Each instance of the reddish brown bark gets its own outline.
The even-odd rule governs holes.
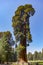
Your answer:
[[[26,40],[24,38],[23,42],[22,40],[20,44],[25,47],[20,53],[20,57],[23,61],[27,62],[27,58],[26,51]]]
[[[20,45],[25,47],[20,53],[20,59],[21,59],[26,62],[27,62],[27,58],[26,49],[26,25],[24,25],[24,32],[25,38],[24,36],[23,42],[21,39],[20,44]],[[26,22],[26,20],[23,21]]]

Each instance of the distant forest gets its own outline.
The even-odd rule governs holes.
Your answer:
[[[30,51],[27,55],[28,60],[43,60],[43,48],[42,51],[38,52],[39,51],[35,51],[34,53],[33,55]]]

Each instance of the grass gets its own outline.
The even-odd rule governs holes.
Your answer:
[[[35,60],[37,61],[29,61],[27,62],[31,64],[29,65],[36,65],[37,62],[38,64],[39,65],[43,65],[43,61],[37,60],[39,61]],[[22,65],[21,63],[19,64],[16,62],[15,62],[10,65]],[[25,64],[23,65],[28,65],[29,64]]]
[[[39,62],[39,65],[43,65],[43,62]]]
[[[37,62],[38,64],[39,65],[43,65],[43,60],[37,60],[35,61],[27,61],[32,64],[30,65],[36,65]]]
[[[43,60],[36,60],[34,61],[29,61],[27,62],[32,62],[32,63],[36,62],[40,62],[41,63],[42,62],[43,64]]]

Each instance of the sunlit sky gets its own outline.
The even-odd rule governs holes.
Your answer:
[[[32,53],[37,50],[37,51],[41,51],[41,50],[43,47],[43,0],[0,0],[0,32],[3,31],[7,31],[7,30],[11,32],[13,35],[13,29],[11,25],[12,25],[12,16],[14,15],[15,11],[16,10],[18,6],[28,4],[32,4],[32,5],[36,12],[35,12],[34,16],[31,16],[30,21],[30,25],[32,37],[33,42],[29,44],[31,45],[28,47],[27,48],[27,52],[32,52]],[[13,37],[14,39],[14,36]]]

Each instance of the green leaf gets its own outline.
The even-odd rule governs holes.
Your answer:
[[[20,16],[15,15],[15,16],[12,17],[12,22],[19,20],[20,20]]]
[[[18,9],[19,11],[24,10],[24,5],[23,7],[22,5],[18,7]]]
[[[16,9],[15,16],[20,16],[21,15],[21,11],[17,10]]]
[[[19,52],[25,48],[24,46],[20,45],[18,45],[16,49],[17,52]]]
[[[27,38],[29,42],[32,42],[32,37],[29,31],[27,34]]]
[[[24,10],[25,12],[31,14],[32,16],[35,12],[34,8],[28,8]]]
[[[25,7],[25,9],[30,8],[32,8],[32,5],[31,4],[27,4],[23,7]]]

